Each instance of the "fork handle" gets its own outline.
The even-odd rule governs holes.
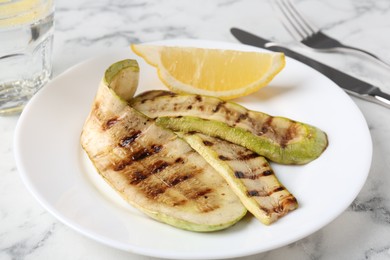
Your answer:
[[[321,31],[318,31],[315,36],[316,37],[309,37],[305,39],[302,43],[307,46],[311,47],[316,50],[330,51],[334,52],[335,49],[339,49],[350,50],[355,52],[359,52],[367,55],[374,59],[383,65],[388,66],[386,67],[390,68],[390,63],[382,59],[378,56],[372,53],[362,49],[344,44],[339,41],[332,38]]]
[[[382,59],[376,55],[372,53],[362,49],[356,47],[344,45],[343,44],[340,46],[335,48],[337,48],[347,50],[349,50],[359,52],[367,55],[374,59],[381,64],[387,67],[388,68],[390,68],[390,63]]]
[[[340,47],[336,47],[338,48],[342,48],[343,49],[355,51],[363,53],[373,58],[389,68],[390,68],[390,63],[387,62],[382,59],[376,55],[372,53],[362,49],[354,47],[341,44]]]

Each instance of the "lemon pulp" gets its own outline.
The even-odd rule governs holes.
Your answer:
[[[197,94],[216,96],[225,99],[229,99],[247,95],[254,92],[267,85],[282,69],[285,65],[284,53],[258,52],[246,52],[234,50],[207,49],[201,48],[156,46],[148,45],[132,45],[131,47],[135,53],[143,58],[150,64],[158,68],[158,73],[160,78],[166,86],[173,91]]]

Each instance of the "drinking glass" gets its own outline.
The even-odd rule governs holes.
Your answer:
[[[54,5],[52,0],[0,0],[0,115],[6,115],[20,112],[33,95],[50,79],[52,70],[51,57],[53,41],[54,21],[53,23],[54,9]]]

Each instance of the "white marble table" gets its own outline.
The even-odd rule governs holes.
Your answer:
[[[131,42],[143,42],[167,39],[188,38],[238,42],[229,34],[229,29],[234,26],[243,28],[268,38],[290,44],[292,40],[275,15],[269,2],[258,0],[179,1],[167,0],[162,1],[154,0],[115,1],[105,0],[90,1],[58,0],[56,4],[56,26],[54,50],[54,76],[58,75],[71,66],[83,60],[100,54],[110,49],[126,47]],[[311,235],[290,245],[254,256],[249,256],[242,259],[390,259],[390,110],[375,104],[353,98],[367,120],[373,140],[373,160],[368,180],[356,199],[349,208],[330,224]],[[19,177],[13,155],[13,136],[18,116],[0,117],[0,259],[151,259],[150,257],[135,255],[102,245],[81,235],[63,224],[44,209],[27,190]],[[390,1],[386,0],[295,0],[296,5],[312,21],[326,32],[347,43],[362,47],[390,60]],[[366,58],[354,55],[329,54],[315,53],[294,45],[294,48],[322,61],[375,84],[390,93],[390,69],[385,69]]]

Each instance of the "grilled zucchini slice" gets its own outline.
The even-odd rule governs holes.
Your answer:
[[[154,219],[182,229],[202,232],[219,230],[229,227],[241,219],[246,213],[246,209],[224,179],[195,151],[183,140],[171,131],[156,125],[154,121],[131,107],[127,102],[131,97],[138,81],[138,64],[132,60],[124,60],[109,66],[100,84],[90,113],[84,125],[81,136],[81,144],[101,176],[129,203]]]
[[[206,161],[216,169],[226,180],[248,210],[259,220],[264,224],[269,225],[289,212],[297,208],[298,204],[296,198],[279,182],[270,165],[265,158],[243,147],[218,138],[196,133],[177,133],[193,148],[206,159]]]
[[[156,122],[160,125],[176,131],[190,132],[194,131],[220,138],[245,147],[275,162],[283,164],[305,164],[319,157],[329,144],[326,133],[313,126],[283,117],[274,117],[264,113],[249,110],[235,103],[224,101],[219,98],[188,94],[178,94],[167,91],[155,90],[140,94],[130,101],[130,105],[139,111],[152,118],[157,118]]]

